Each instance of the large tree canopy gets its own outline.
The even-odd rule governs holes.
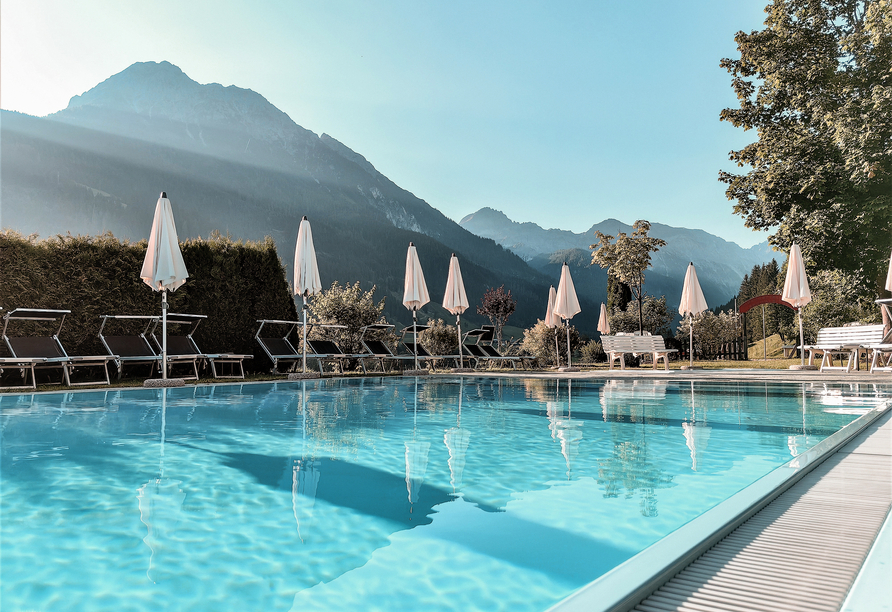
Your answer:
[[[892,0],[776,0],[766,8],[765,30],[736,34],[740,59],[723,59],[721,63],[731,74],[740,107],[722,110],[721,119],[746,130],[756,129],[758,140],[729,156],[745,173],[720,172],[720,180],[728,185],[725,195],[736,202],[734,211],[745,218],[747,227],[775,230],[769,242],[783,250],[798,241],[807,262],[819,269],[840,269],[856,274],[866,288],[879,290],[892,245]]]

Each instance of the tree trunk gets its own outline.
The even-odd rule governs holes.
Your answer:
[[[642,282],[641,275],[639,275],[639,279],[637,295],[639,311],[639,333],[643,335],[643,311]]]

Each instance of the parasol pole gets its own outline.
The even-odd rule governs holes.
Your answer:
[[[689,349],[690,367],[693,368],[693,313],[690,313],[690,326],[689,333],[690,331],[689,345]]]
[[[306,363],[307,355],[306,349],[307,335],[307,311],[308,309],[306,293],[305,291],[302,297],[303,297],[303,306],[302,310],[303,320],[303,345],[302,343],[303,351],[303,373],[305,374],[307,371]]]
[[[417,332],[417,309],[414,307],[412,311],[413,315],[413,339],[414,367],[417,372],[418,369],[418,358],[417,345],[418,341]],[[416,385],[417,387],[417,380]]]
[[[162,379],[167,380],[167,311],[168,307],[167,298],[167,290],[165,287],[162,291],[162,370]]]
[[[565,319],[565,324],[567,328],[567,338],[568,360],[568,368],[572,367],[571,362],[570,338],[569,325],[569,319]]]
[[[463,369],[463,358],[462,341],[460,319],[460,313],[456,315],[457,319],[458,344],[460,358],[460,368]]]
[[[801,365],[803,366],[805,365],[804,358],[804,340],[803,327],[801,315],[801,306],[797,308],[799,326],[800,336],[800,345]]]

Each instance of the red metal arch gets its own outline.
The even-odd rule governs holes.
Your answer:
[[[794,310],[795,310],[795,307],[783,300],[780,295],[770,294],[772,295],[765,295],[756,297],[748,300],[738,307],[738,311],[742,314],[747,312],[753,307],[769,303],[782,305]]]

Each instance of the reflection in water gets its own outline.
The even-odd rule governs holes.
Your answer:
[[[690,383],[690,404],[692,416],[690,422],[683,422],[682,426],[687,447],[690,451],[692,463],[692,470],[697,471],[699,462],[704,452],[706,451],[712,428],[706,425],[706,417],[707,411],[705,407],[701,408],[699,418],[693,380]]]
[[[461,427],[461,420],[462,398],[464,387],[464,377],[460,378],[458,406],[457,426],[446,429],[444,435],[444,442],[449,453],[448,465],[450,472],[450,483],[453,490],[453,494],[457,495],[461,486],[462,476],[466,461],[466,456],[470,438],[470,431]]]
[[[416,440],[417,429],[418,378],[416,375],[414,389],[413,426],[413,440],[405,442],[405,478],[410,505],[419,500],[419,494],[427,470],[430,442]]]
[[[663,400],[666,390],[666,382],[646,380],[629,381],[623,380],[610,380],[602,387],[600,401],[604,421],[627,421],[640,426],[610,429],[613,447],[609,458],[598,461],[598,483],[604,487],[604,497],[611,498],[619,497],[621,490],[626,489],[625,498],[629,499],[638,494],[641,515],[649,517],[658,516],[656,489],[673,486],[673,478],[648,459],[647,435],[647,405]]]
[[[155,554],[161,555],[165,547],[165,542],[169,542],[180,519],[182,506],[186,493],[180,488],[182,481],[164,477],[164,452],[166,428],[167,388],[162,388],[162,415],[159,470],[159,477],[145,484],[138,489],[138,502],[140,513],[140,520],[147,526],[147,535],[143,540],[151,551],[147,576],[155,583],[161,579],[157,576]]]
[[[321,476],[320,463],[314,459],[315,453],[308,453],[306,437],[307,429],[307,400],[306,381],[302,381],[301,407],[302,423],[301,458],[293,460],[292,471],[292,508],[297,528],[298,537],[304,542],[300,529],[300,516],[309,514],[315,505],[317,487]]]
[[[567,384],[568,397],[567,402],[567,417],[563,418],[563,404],[559,401],[546,403],[549,419],[549,427],[552,433],[552,439],[560,440],[561,452],[566,462],[567,470],[566,474],[569,481],[571,477],[571,467],[572,461],[577,455],[579,446],[583,436],[581,429],[583,421],[572,419],[572,381],[568,379]],[[561,387],[558,382],[558,394]]]

